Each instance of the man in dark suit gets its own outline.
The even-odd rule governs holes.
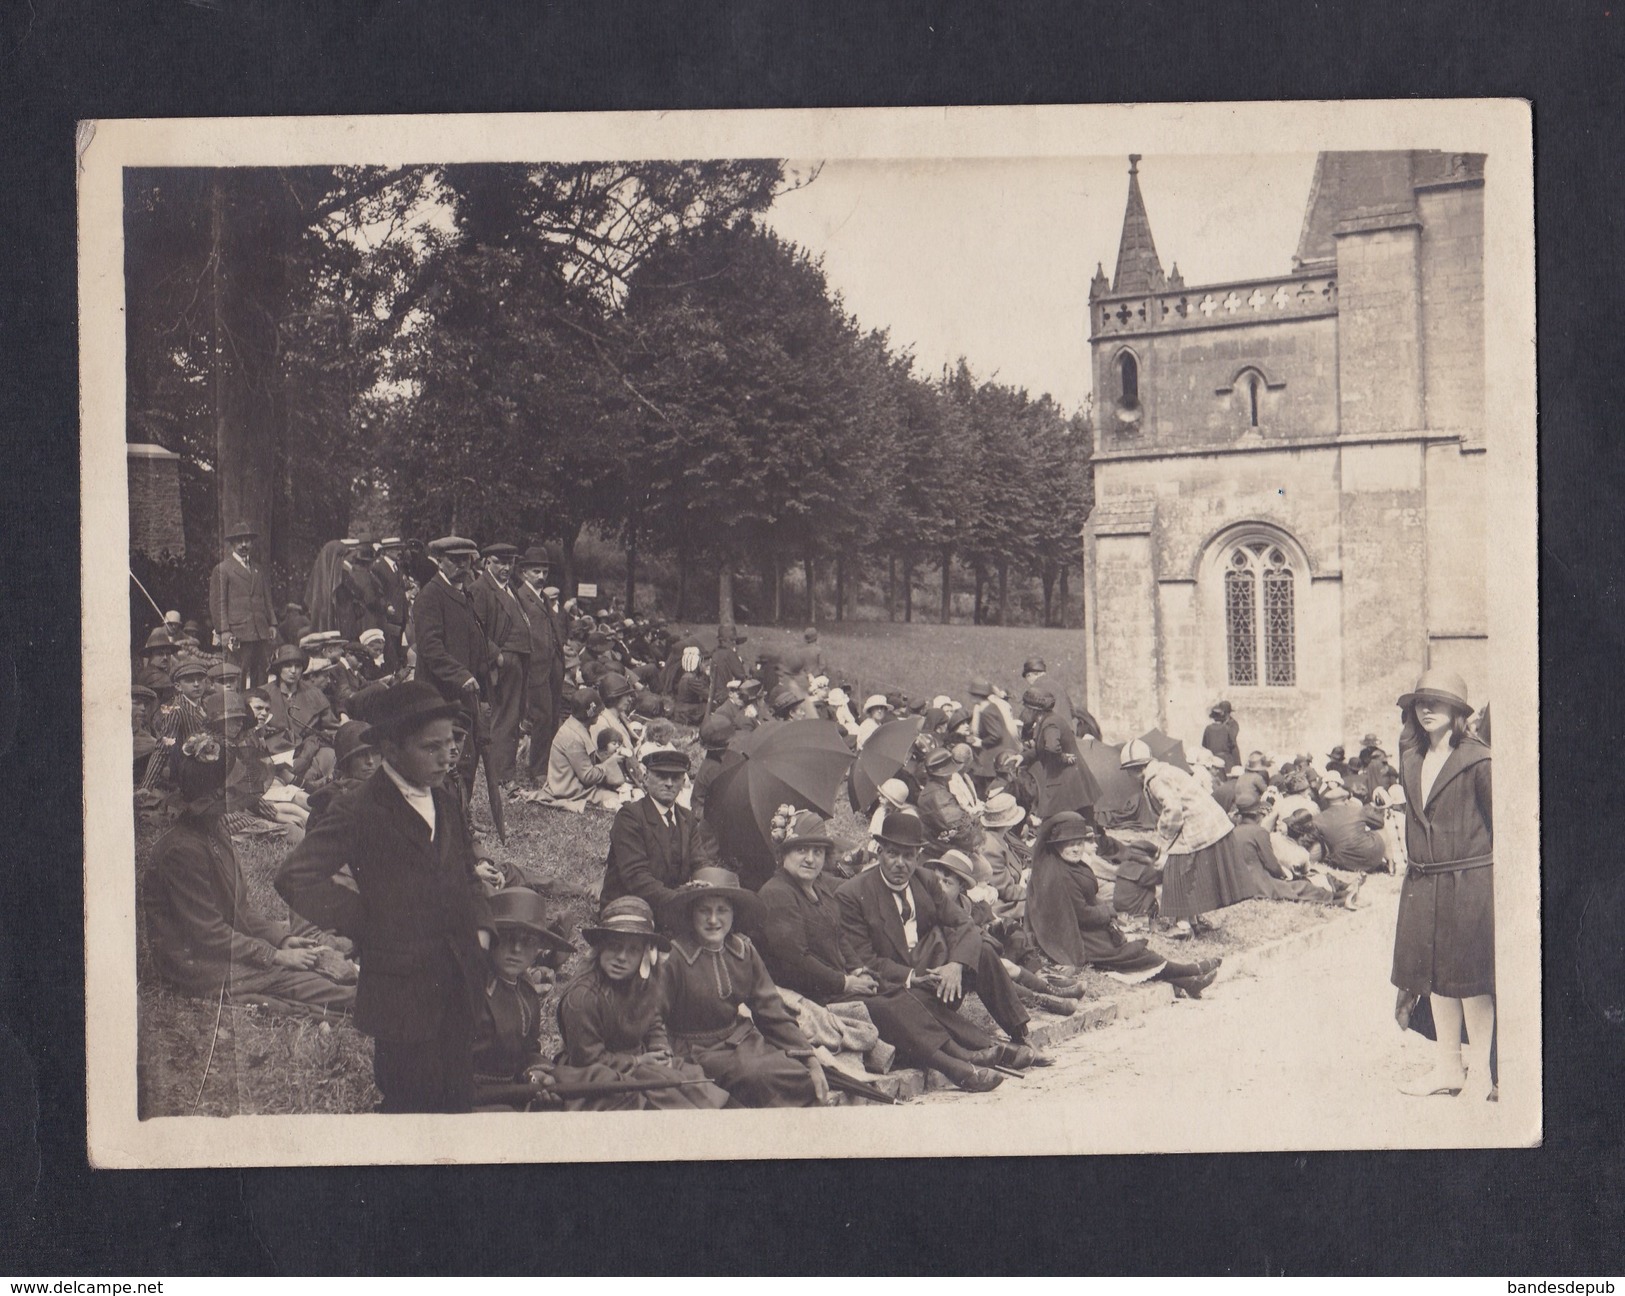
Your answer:
[[[449,535],[430,543],[429,550],[438,570],[434,578],[423,586],[413,607],[412,623],[416,660],[416,678],[430,683],[445,701],[459,703],[466,715],[468,724],[483,726],[479,704],[481,688],[496,660],[496,650],[486,634],[466,588],[473,580],[473,564],[480,551],[471,540]],[[458,764],[459,776],[471,796],[481,741],[466,743]]]
[[[545,594],[549,561],[544,548],[535,545],[525,552],[518,565],[520,578],[514,587],[519,603],[529,619],[532,645],[525,711],[525,725],[531,737],[529,772],[537,781],[545,779],[552,740],[562,719],[565,666],[565,643],[567,635],[552,604]]]
[[[227,532],[228,556],[214,568],[210,583],[209,611],[220,644],[230,662],[241,670],[243,688],[254,688],[266,681],[270,649],[277,635],[275,613],[266,574],[252,564],[252,549],[257,533],[245,523],[239,523]]]
[[[712,832],[676,801],[689,768],[689,758],[679,750],[653,750],[644,759],[644,797],[619,808],[610,828],[610,844],[600,903],[631,894],[644,898],[659,915],[664,905],[698,868],[718,865],[719,853]]]
[[[502,543],[487,546],[483,553],[485,570],[472,584],[469,591],[477,615],[497,652],[489,680],[490,736],[487,760],[498,783],[508,783],[513,776],[521,722],[525,708],[532,651],[532,627],[512,585],[514,559],[518,551],[514,545]]]
[[[1011,1044],[963,1054],[965,1061],[1020,1067],[1049,1064],[1049,1060],[1026,1042],[1029,1017],[995,949],[963,910],[949,903],[935,882],[918,872],[924,833],[917,815],[889,813],[876,840],[878,863],[842,884],[836,893],[848,966],[865,968],[877,977],[883,994],[904,989],[926,992],[936,1001],[929,1006],[957,1042],[966,1038],[956,1027],[959,1003],[967,992],[976,992],[994,1020],[1009,1036]]]
[[[374,1038],[374,1076],[386,1112],[463,1112],[472,1108],[474,1027],[485,987],[486,906],[459,800],[442,785],[453,767],[453,720],[461,708],[421,680],[380,691],[365,715],[383,764],[368,781],[334,801],[278,870],[275,887],[294,912],[355,942],[361,967],[355,1002],[355,1026]],[[335,878],[348,865],[354,889]]]
[[[407,616],[407,604],[405,588],[405,575],[398,557],[405,543],[399,536],[389,536],[379,542],[377,560],[373,563],[372,573],[382,592],[383,616],[382,628],[385,634],[385,661],[391,673],[399,668],[402,660],[402,644]]]

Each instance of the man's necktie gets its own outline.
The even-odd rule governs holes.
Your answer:
[[[913,917],[913,911],[907,890],[897,893],[901,908],[900,916],[902,922],[905,926]]]

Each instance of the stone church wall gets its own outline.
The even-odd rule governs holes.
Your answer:
[[[1336,434],[1337,357],[1335,317],[1278,320],[1227,328],[1130,336],[1096,348],[1096,392],[1116,394],[1116,359],[1126,347],[1137,356],[1143,419],[1130,430],[1113,422],[1110,399],[1101,401],[1102,450],[1122,452],[1193,448],[1230,444],[1244,437],[1268,440],[1328,438]],[[1259,428],[1251,428],[1249,397],[1244,384],[1235,386],[1239,371],[1250,366],[1260,370],[1268,386],[1260,394]]]

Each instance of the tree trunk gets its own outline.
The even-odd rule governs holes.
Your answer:
[[[973,624],[978,626],[984,624],[984,597],[986,586],[986,574],[982,560],[977,559],[974,565]]]
[[[952,608],[952,565],[953,547],[945,543],[941,548],[941,608],[940,623],[945,625],[950,623]]]
[[[564,582],[561,588],[561,602],[576,597],[577,586],[575,552],[581,528],[581,522],[565,523],[561,536],[562,565]]]
[[[888,552],[887,561],[886,596],[888,621],[896,622],[896,555]]]
[[[772,557],[772,567],[773,621],[775,625],[783,625],[782,604],[783,569],[780,555],[775,548]]]
[[[905,623],[912,623],[912,598],[914,579],[914,567],[912,555],[905,557],[903,564],[903,579],[904,619]]]
[[[635,615],[637,556],[638,533],[635,520],[629,520],[628,527],[626,553],[626,567],[625,614],[629,617]]]
[[[806,586],[807,612],[807,626],[816,626],[818,622],[818,610],[816,592],[816,570],[815,561],[810,551],[804,555],[803,562]]]
[[[1069,567],[1064,564],[1060,566],[1059,575],[1058,601],[1060,622],[1063,626],[1067,624],[1067,618],[1069,598]]]
[[[228,198],[224,180],[216,179],[210,190],[211,261],[208,290],[212,317],[210,389],[218,468],[218,517],[222,531],[241,520],[260,532],[260,559],[287,563],[286,538],[270,534],[278,446],[283,439],[286,405],[281,388],[277,320],[285,308],[284,254],[292,242],[291,221],[274,178],[267,178],[266,187],[248,184]]]
[[[998,566],[998,616],[997,625],[1009,625],[1008,607],[1008,560],[1001,560]]]
[[[673,620],[682,621],[684,614],[688,590],[689,570],[689,561],[686,545],[679,545],[677,552],[678,582],[676,597],[676,608]]]
[[[834,617],[835,621],[840,622],[844,620],[846,593],[846,559],[844,553],[836,556],[835,579],[835,602]]]
[[[718,582],[718,625],[724,627],[732,627],[734,623],[733,575],[731,559],[726,557],[719,561]]]
[[[1053,563],[1047,560],[1041,565],[1042,603],[1042,625],[1047,628],[1052,625],[1053,594],[1055,581],[1055,568]]]

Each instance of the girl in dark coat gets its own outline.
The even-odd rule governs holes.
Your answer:
[[[1099,902],[1099,883],[1090,866],[1097,838],[1093,825],[1082,815],[1065,811],[1045,821],[1037,836],[1027,906],[1027,923],[1046,956],[1065,969],[1091,966],[1125,983],[1134,984],[1155,979],[1167,981],[1194,999],[1215,979],[1221,959],[1205,959],[1195,964],[1170,962],[1139,939],[1129,940],[1116,925],[1114,905]]]
[[[1433,1071],[1402,1089],[1414,1095],[1455,1094],[1480,1100],[1496,1098],[1490,1059],[1494,1022],[1493,832],[1490,751],[1468,728],[1472,711],[1462,679],[1448,671],[1430,670],[1401,699],[1400,774],[1406,797],[1406,845],[1410,863],[1401,892],[1391,981],[1401,992],[1401,1001],[1429,994],[1438,1050]],[[1463,1066],[1462,1033],[1464,1025],[1470,1051]]]
[[[661,967],[662,993],[673,1052],[680,1060],[694,1062],[741,1106],[817,1106],[823,1098],[824,1075],[751,940],[733,930],[736,913],[753,928],[760,925],[762,906],[756,895],[739,886],[737,875],[726,869],[704,866],[670,898],[663,913],[665,928],[680,933]]]
[[[581,932],[593,947],[593,966],[566,987],[558,1004],[558,1019],[563,1045],[554,1075],[566,1082],[687,1080],[705,1082],[643,1092],[609,1094],[566,1101],[570,1110],[715,1109],[729,1104],[727,1093],[708,1081],[697,1065],[674,1060],[662,1013],[661,992],[655,973],[660,951],[670,943],[656,932],[652,911],[642,897],[624,896],[606,903],[597,924]]]

